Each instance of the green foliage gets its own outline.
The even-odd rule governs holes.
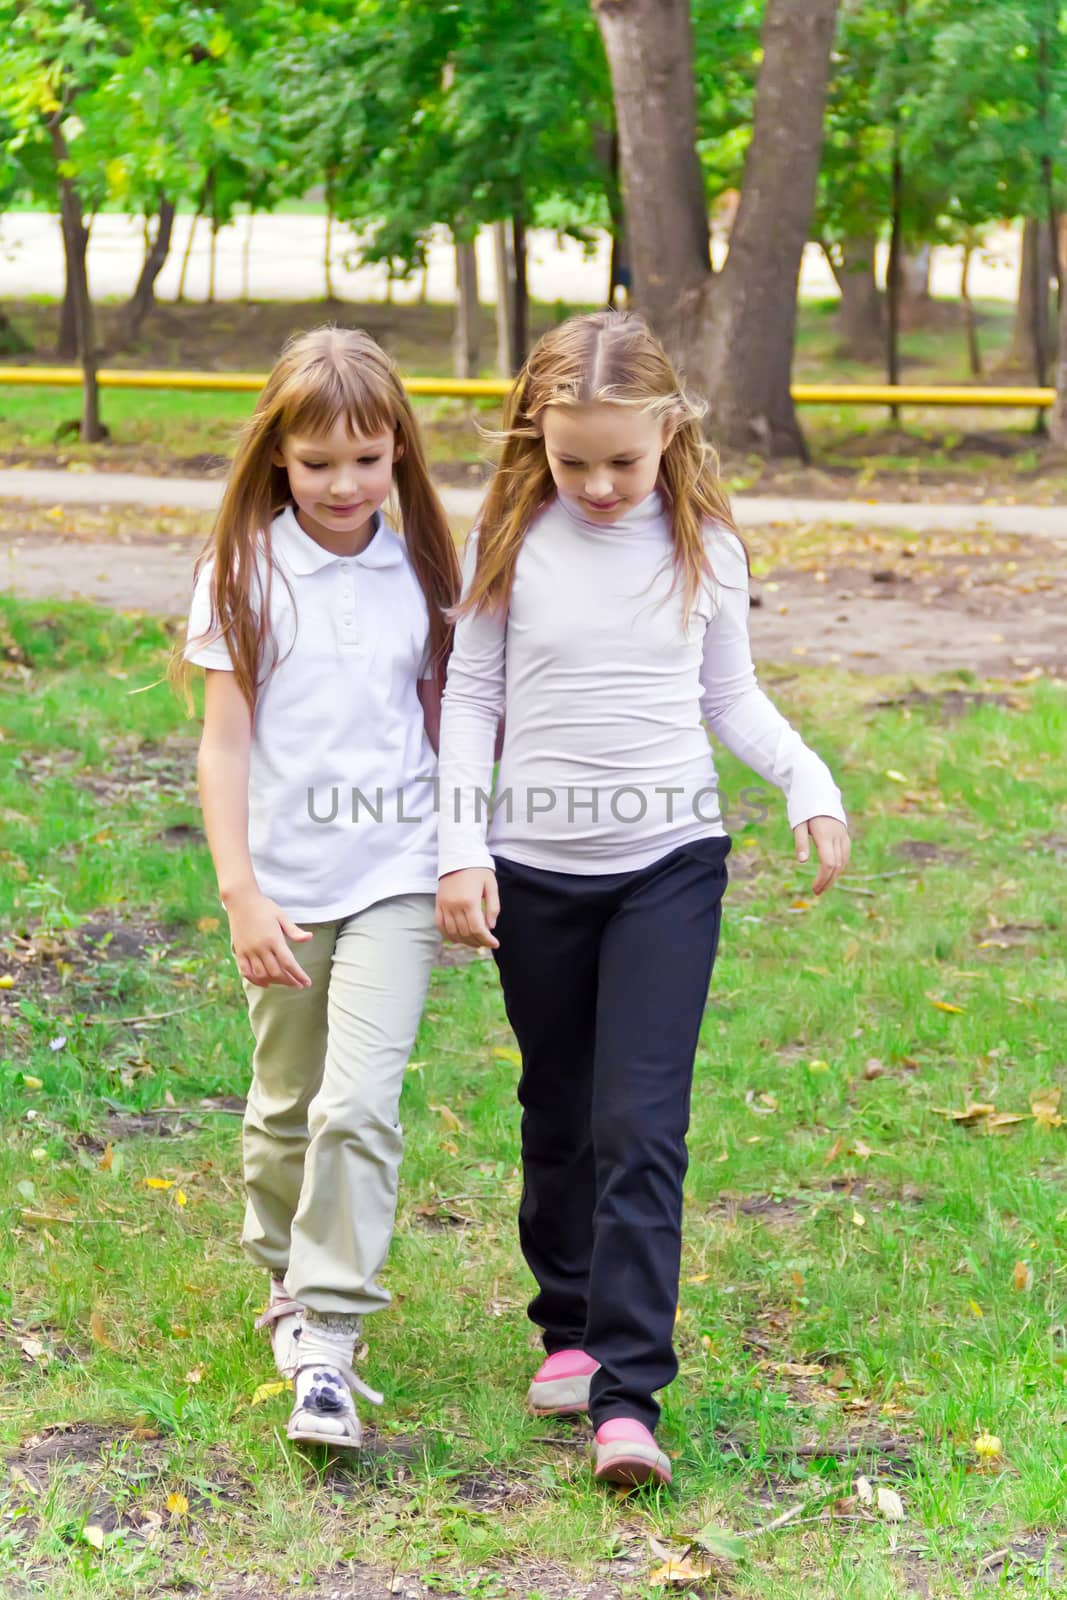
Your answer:
[[[894,136],[899,146],[904,178],[903,234],[913,243],[932,240],[961,241],[994,222],[1022,214],[1043,216],[1047,213],[1050,169],[1057,193],[1063,181],[1063,139],[1067,97],[1067,55],[1064,38],[1064,10],[1057,0],[847,0],[842,9],[828,104],[817,223],[821,237],[832,242],[881,232],[890,209],[890,176]]]

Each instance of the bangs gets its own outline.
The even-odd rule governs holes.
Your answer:
[[[330,433],[340,421],[350,436],[369,438],[401,428],[406,433],[407,400],[396,370],[386,353],[361,330],[326,326],[294,337],[288,344],[262,397],[267,426],[276,436],[304,433],[320,435]]]
[[[278,426],[282,435],[301,434],[325,435],[331,433],[338,421],[342,421],[350,437],[372,438],[385,432],[394,433],[398,420],[396,403],[389,383],[355,362],[341,361],[323,355],[314,359],[302,370],[293,374],[290,390],[283,396],[278,415]]]

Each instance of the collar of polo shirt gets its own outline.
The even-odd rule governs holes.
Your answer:
[[[336,561],[348,559],[367,567],[382,568],[398,565],[405,559],[399,538],[385,524],[380,510],[374,513],[374,531],[368,544],[361,552],[346,558],[322,547],[300,527],[294,508],[290,505],[284,509],[271,525],[272,552],[281,556],[289,570],[296,576],[309,575]]]

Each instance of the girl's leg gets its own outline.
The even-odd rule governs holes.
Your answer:
[[[543,1328],[547,1354],[584,1344],[595,1188],[591,1114],[598,958],[603,915],[593,900],[595,881],[539,870],[502,860],[497,862],[501,909],[496,929],[500,948],[495,952],[507,1013],[522,1054],[521,1078],[523,1187],[519,1218],[520,1247],[539,1288],[529,1307],[530,1318]]]
[[[246,1204],[242,1241],[251,1258],[277,1278],[283,1278],[289,1265],[291,1227],[300,1196],[308,1138],[308,1109],[321,1084],[326,1054],[329,975],[338,923],[314,925],[312,940],[297,947],[298,960],[312,979],[312,988],[299,990],[277,985],[264,989],[244,983],[254,1037],[253,1076],[243,1125],[243,1152]]]
[[[672,1381],[678,1370],[672,1342],[679,1282],[683,1183],[693,1063],[717,943],[729,841],[710,839],[677,851],[634,877],[606,929],[601,950],[593,1108],[597,1193],[586,1349],[602,1364],[591,1385],[590,1410],[595,1426],[625,1416],[654,1429],[660,1412],[652,1393]]]
[[[354,1335],[362,1315],[388,1304],[389,1294],[376,1282],[392,1237],[402,1145],[398,1108],[405,1070],[422,1011],[428,981],[439,946],[432,894],[415,894],[387,899],[344,921],[338,930],[329,980],[328,1033],[324,1074],[309,1114],[310,1137],[303,1166],[303,1182],[292,1227],[287,1289],[308,1309],[305,1343],[315,1324]]]

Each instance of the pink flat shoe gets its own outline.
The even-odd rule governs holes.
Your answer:
[[[582,1414],[588,1410],[591,1377],[599,1368],[599,1363],[580,1349],[564,1349],[548,1357],[535,1374],[528,1390],[527,1407],[537,1416]]]
[[[597,1481],[633,1487],[651,1483],[662,1486],[670,1485],[672,1478],[671,1468],[667,1457],[658,1447],[651,1432],[635,1418],[620,1417],[609,1420],[595,1432],[595,1476]]]

